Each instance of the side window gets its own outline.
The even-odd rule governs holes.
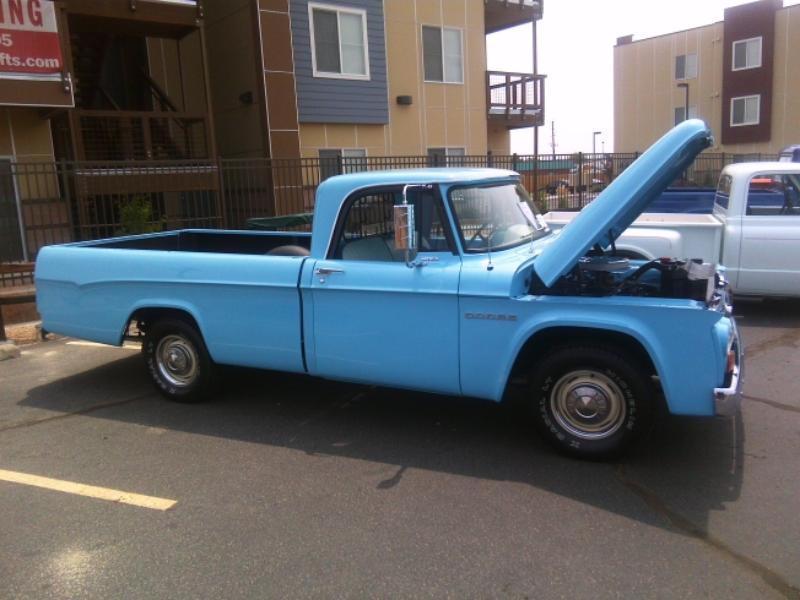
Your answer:
[[[748,191],[746,214],[753,216],[800,216],[800,174],[758,174],[751,179]]]
[[[361,192],[349,202],[343,221],[339,227],[337,241],[332,253],[332,258],[351,260],[386,261],[401,262],[405,260],[405,252],[395,249],[394,238],[393,213],[395,204],[402,204],[402,190],[397,188],[385,190]],[[422,252],[452,252],[453,248],[443,215],[439,195],[433,190],[410,190],[408,196],[408,201],[415,206],[415,220],[418,250]]]

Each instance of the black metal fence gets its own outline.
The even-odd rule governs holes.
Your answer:
[[[33,260],[41,247],[49,244],[179,228],[244,228],[250,218],[313,212],[316,189],[322,180],[338,173],[428,167],[492,167],[517,171],[542,211],[580,209],[637,158],[637,154],[577,154],[539,156],[538,160],[522,155],[352,157],[329,158],[168,161],[47,162],[18,163],[0,160],[0,263]],[[773,155],[702,154],[674,185],[715,187],[721,169],[727,164],[749,160],[773,160]]]

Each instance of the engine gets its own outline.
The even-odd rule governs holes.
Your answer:
[[[604,255],[583,257],[572,271],[563,277],[551,288],[544,287],[542,283],[535,281],[531,287],[531,293],[541,295],[584,296],[607,296],[614,295],[690,299],[709,303],[717,287],[717,271],[715,265],[706,263],[699,259],[685,260],[662,258],[634,265],[626,258]]]

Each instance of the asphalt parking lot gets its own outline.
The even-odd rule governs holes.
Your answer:
[[[725,420],[667,419],[637,454],[612,465],[580,462],[555,455],[514,411],[455,399],[341,384],[273,373],[231,371],[225,394],[206,404],[190,406],[165,402],[153,391],[135,348],[114,349],[64,339],[23,347],[22,357],[0,364],[0,597],[12,598],[508,597],[559,598],[651,597],[800,598],[800,395],[796,379],[800,362],[800,302],[738,303],[737,308],[747,356],[746,398],[740,418]]]

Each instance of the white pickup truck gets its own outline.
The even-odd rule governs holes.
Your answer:
[[[784,162],[761,162],[729,165],[723,170],[715,196],[713,214],[647,213],[640,216],[616,241],[617,254],[630,258],[647,260],[663,257],[690,257],[725,266],[733,292],[738,295],[769,296],[800,296],[800,164]],[[577,214],[569,212],[550,212],[543,217],[554,231],[566,226]]]

